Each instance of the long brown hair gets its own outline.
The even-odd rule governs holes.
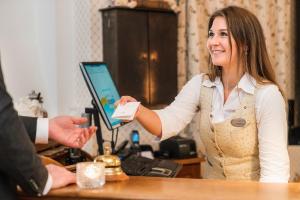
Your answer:
[[[222,17],[226,20],[229,37],[229,43],[232,50],[232,45],[231,38],[234,38],[237,46],[238,62],[238,67],[241,62],[243,67],[244,72],[248,72],[258,83],[263,84],[273,83],[273,84],[277,85],[283,97],[286,98],[281,88],[277,82],[274,70],[270,61],[266,46],[265,39],[262,27],[258,20],[256,16],[249,11],[243,8],[235,6],[230,6],[219,10],[213,13],[209,19],[208,27],[208,31],[209,31],[216,17]],[[215,80],[216,76],[221,76],[222,72],[221,67],[213,65],[213,64],[209,56],[209,72],[208,74],[211,80]]]

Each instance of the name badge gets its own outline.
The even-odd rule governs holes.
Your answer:
[[[246,123],[246,120],[242,118],[234,118],[236,119],[232,119],[231,122],[232,126],[237,127],[244,127]]]

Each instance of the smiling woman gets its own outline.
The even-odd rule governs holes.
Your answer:
[[[230,45],[229,35],[225,19],[222,17],[217,17],[214,21],[210,30],[209,30],[207,43],[207,47],[209,50],[214,65],[222,66],[226,67],[225,66],[229,67],[231,63],[236,63],[236,60],[231,60],[232,57],[235,58],[237,57],[236,52],[236,43],[234,39],[231,40],[232,44]]]
[[[230,78],[222,80],[224,85],[224,102],[226,101],[229,95],[232,90],[237,84],[238,80],[243,76],[244,72],[242,67],[238,61],[237,50],[237,46],[234,38],[230,38],[230,34],[227,29],[227,25],[226,21],[224,17],[216,17],[210,29],[208,34],[207,47],[209,51],[213,65],[216,66],[222,67],[223,78],[228,77],[232,74],[236,74],[239,78],[235,80],[237,81],[230,80]]]
[[[277,85],[283,96],[284,95],[276,80],[274,70],[269,58],[266,46],[263,30],[256,16],[245,9],[241,8],[239,9],[232,9],[230,13],[223,10],[216,11],[211,17],[209,21],[209,38],[207,42],[207,46],[210,51],[211,61],[209,65],[211,71],[210,78],[214,79],[219,72],[218,67],[221,66],[223,67],[222,73],[224,78],[224,73],[230,74],[228,71],[228,64],[233,69],[238,70],[234,73],[240,74],[247,71],[252,76],[260,83],[263,84],[267,82]],[[218,47],[223,48],[227,55],[227,63],[223,63],[219,65],[218,61],[214,59],[214,55],[211,50]],[[218,32],[222,39],[219,45],[213,42],[220,41],[213,38],[214,35],[213,30],[217,27],[219,28]],[[236,17],[241,17],[241,19],[234,18]],[[228,59],[229,54],[229,61]]]
[[[236,6],[230,6],[214,12],[209,20],[207,46],[210,56],[209,73],[196,75],[186,84],[172,103],[167,107],[161,110],[152,111],[140,105],[135,117],[148,131],[163,140],[175,135],[185,127],[192,119],[200,109],[200,137],[205,149],[206,159],[204,178],[214,179],[253,180],[265,182],[288,182],[289,176],[289,159],[287,149],[287,124],[284,97],[276,81],[274,73],[267,51],[262,28],[256,16],[247,10]],[[122,96],[120,103],[124,103],[137,100],[128,96]]]

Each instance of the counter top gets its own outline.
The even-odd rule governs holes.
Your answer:
[[[194,179],[172,178],[142,177],[130,177],[129,181],[113,182],[107,182],[102,188],[89,190],[84,189],[80,189],[75,185],[71,185],[67,187],[50,191],[48,195],[38,199],[56,200],[65,199],[141,199],[145,200],[166,199],[190,199],[213,200],[230,200],[234,199],[239,200],[289,200],[300,199],[300,183],[277,184],[273,183],[263,183],[247,181],[230,181],[216,180]],[[24,200],[35,199],[35,198],[19,195]]]

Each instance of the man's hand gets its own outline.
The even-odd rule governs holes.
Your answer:
[[[60,188],[76,182],[76,177],[75,173],[73,173],[67,170],[63,167],[57,166],[58,165],[48,164],[50,165],[46,165],[46,167],[48,171],[52,178],[52,185],[51,189]]]
[[[82,117],[60,116],[54,118],[49,120],[49,138],[54,140],[59,143],[70,147],[77,148],[81,148],[90,138],[96,131],[97,128],[94,126],[92,126],[88,128],[81,128],[78,126],[87,122],[87,119]]]

